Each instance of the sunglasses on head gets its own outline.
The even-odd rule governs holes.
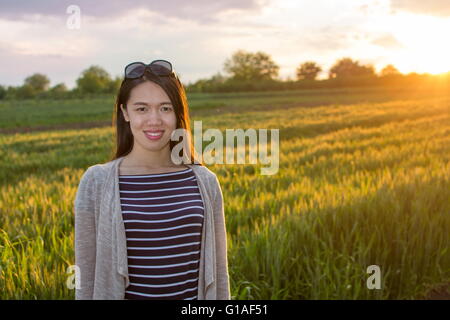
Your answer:
[[[150,70],[150,72],[159,76],[175,76],[178,81],[179,81],[178,77],[173,70],[172,65],[169,61],[163,60],[155,60],[147,65],[141,62],[135,62],[128,64],[125,68],[125,78],[134,79],[143,76],[146,70]]]

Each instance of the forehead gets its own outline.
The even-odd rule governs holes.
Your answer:
[[[171,101],[169,97],[162,87],[155,83],[150,81],[145,82],[141,83],[132,89],[130,93],[130,97],[128,102],[131,103],[136,102],[134,101],[146,102],[150,104],[157,104],[164,101]]]

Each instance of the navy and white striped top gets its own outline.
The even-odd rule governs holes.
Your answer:
[[[135,175],[119,175],[120,200],[127,240],[128,268],[130,284],[125,290],[125,299],[148,299],[197,300],[200,251],[204,212],[204,208],[194,172],[189,168],[184,170],[170,173]]]

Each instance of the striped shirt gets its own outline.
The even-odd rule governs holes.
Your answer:
[[[197,183],[196,177],[192,169],[188,168],[182,171],[157,174],[133,175],[119,175],[120,200],[127,240],[128,268],[130,283],[125,292],[125,299],[156,300],[166,299],[173,300],[197,300],[200,251],[204,212],[204,207]]]

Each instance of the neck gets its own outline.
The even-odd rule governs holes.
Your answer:
[[[161,168],[177,166],[172,162],[170,155],[170,148],[168,144],[167,147],[162,150],[156,151],[151,151],[143,149],[137,151],[134,147],[129,154],[125,156],[126,166],[134,167],[157,168]]]

